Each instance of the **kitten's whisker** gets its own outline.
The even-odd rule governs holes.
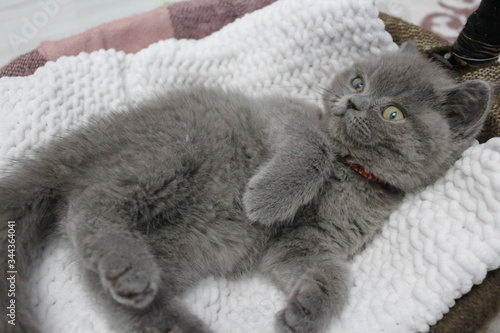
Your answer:
[[[312,90],[312,87],[316,86],[320,88],[323,92],[326,92],[332,94],[335,93],[329,88],[325,86],[320,83],[312,81],[305,79],[304,80],[306,83],[308,88]],[[314,91],[316,91],[315,89]]]
[[[289,86],[277,85],[273,85],[282,88],[295,88],[301,90],[305,89],[306,90],[311,91],[315,93],[321,97],[326,98],[329,96],[323,91],[311,88],[311,87],[295,85]]]
[[[317,102],[317,99],[304,97],[298,97],[298,99],[308,101]]]

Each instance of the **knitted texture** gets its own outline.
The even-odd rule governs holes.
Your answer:
[[[245,16],[203,40],[165,40],[133,55],[111,50],[63,58],[47,64],[30,77],[0,79],[0,154],[2,158],[23,156],[52,137],[83,124],[92,114],[101,114],[135,103],[172,87],[194,84],[216,84],[239,89],[251,95],[274,93],[296,96],[319,102],[320,98],[314,91],[327,85],[334,74],[360,58],[396,50],[370,0],[281,0],[269,6]],[[500,139],[494,139],[484,144],[472,147],[445,177],[421,193],[408,196],[401,208],[393,213],[381,235],[353,260],[353,282],[348,305],[341,317],[333,321],[329,332],[402,332],[425,331],[464,293],[484,278],[486,271],[500,266]],[[32,302],[44,332],[110,332],[102,311],[86,291],[81,279],[82,274],[69,246],[62,238],[48,243],[40,253],[31,278]],[[273,316],[284,304],[284,296],[268,283],[250,277],[236,282],[208,279],[184,297],[187,305],[217,332],[271,332]]]
[[[34,50],[20,56],[5,66],[0,68],[0,77],[7,76],[7,77],[26,76],[33,74],[37,68],[42,66],[48,61],[38,50]]]

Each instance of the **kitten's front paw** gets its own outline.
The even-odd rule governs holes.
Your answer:
[[[294,294],[288,303],[287,307],[278,313],[276,317],[276,331],[280,333],[314,333],[321,332],[325,325],[325,322],[329,319],[327,314],[328,292],[320,284],[314,283],[308,283],[302,285]]]
[[[276,177],[273,177],[267,173],[261,172],[250,179],[243,197],[243,203],[247,217],[253,222],[258,222],[265,225],[270,225],[276,222],[284,221],[292,219],[299,206],[294,204],[293,199],[289,194],[289,190],[286,183]]]
[[[139,308],[143,308],[149,305],[155,297],[158,291],[160,279],[160,274],[158,266],[150,257],[141,255],[134,253],[111,253],[100,261],[98,268],[100,279],[103,286],[113,298],[117,302],[124,305]]]
[[[251,222],[258,222],[267,225],[271,224],[273,221],[272,216],[272,212],[265,202],[261,198],[266,195],[259,187],[254,184],[249,184],[243,196],[243,202],[245,211],[247,216]]]

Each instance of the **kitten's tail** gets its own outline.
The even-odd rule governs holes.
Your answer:
[[[27,281],[30,258],[35,248],[41,241],[55,226],[55,210],[60,194],[57,185],[61,175],[48,163],[44,164],[41,160],[25,159],[17,165],[13,172],[0,179],[0,307],[0,332],[17,333],[25,332],[34,333],[39,331],[32,319],[27,292]]]

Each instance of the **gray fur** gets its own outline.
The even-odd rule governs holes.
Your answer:
[[[478,133],[487,114],[492,90],[486,82],[477,81],[456,85],[444,70],[405,47],[404,51],[359,63],[336,76],[324,94],[324,114],[319,118],[320,109],[299,100],[279,97],[250,98],[236,92],[225,93],[217,89],[196,88],[172,92],[126,112],[100,118],[37,151],[34,157],[22,159],[0,183],[0,237],[2,267],[6,267],[7,220],[16,220],[18,285],[16,326],[7,325],[3,314],[0,330],[4,332],[38,332],[30,317],[25,282],[19,278],[27,274],[30,254],[47,234],[67,237],[87,271],[89,284],[107,305],[111,322],[124,332],[210,332],[208,328],[180,304],[178,296],[204,278],[210,276],[234,278],[248,272],[255,272],[269,278],[289,296],[289,303],[276,317],[276,332],[321,332],[332,317],[340,313],[346,300],[349,281],[349,259],[370,241],[407,192],[416,191],[432,183],[446,172]],[[380,107],[394,102],[407,112],[404,121],[392,122],[381,117]],[[389,185],[369,181],[348,167],[343,158],[348,155]],[[1,308],[6,309],[6,271],[1,269]],[[357,93],[350,84],[356,76],[363,77],[365,89]]]

